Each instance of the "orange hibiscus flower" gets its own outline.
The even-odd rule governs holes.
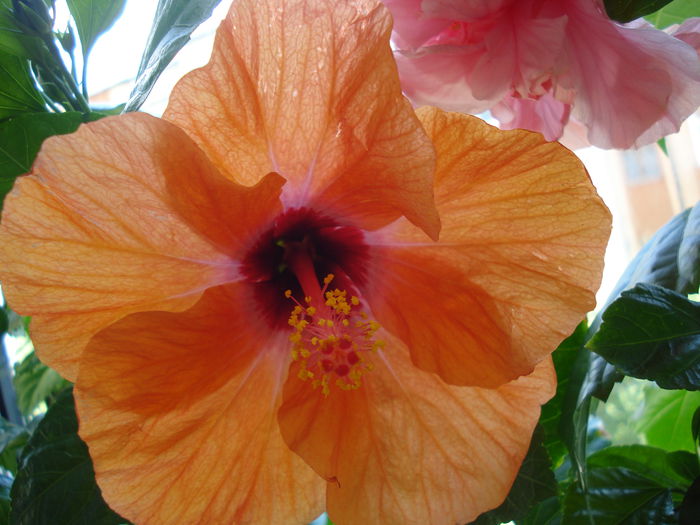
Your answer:
[[[163,120],[134,113],[83,125],[75,134],[47,139],[29,175],[21,178],[6,201],[0,235],[2,285],[13,308],[32,317],[32,335],[40,358],[74,382],[81,437],[88,443],[101,491],[112,508],[135,523],[305,523],[326,508],[335,523],[443,524],[468,521],[504,500],[525,453],[542,404],[552,395],[555,379],[548,355],[593,305],[611,220],[578,160],[567,150],[527,131],[501,132],[474,118],[425,108],[416,115],[401,94],[389,41],[391,22],[385,7],[372,0],[335,3],[318,0],[237,0],[218,32],[210,64],[186,76],[176,87]]]

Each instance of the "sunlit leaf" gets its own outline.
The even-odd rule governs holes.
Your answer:
[[[700,406],[700,392],[691,392],[679,390],[648,389],[645,394],[645,405],[643,416],[637,424],[637,430],[643,434],[648,444],[668,451],[683,450],[694,452],[695,448],[692,432],[692,418],[696,409]]]
[[[1,467],[12,473],[16,473],[17,469],[17,456],[28,440],[30,434],[28,430],[22,426],[16,425],[0,417],[0,467]]]
[[[53,113],[25,114],[0,122],[0,203],[11,189],[16,177],[29,171],[36,155],[43,141],[50,136],[60,134],[70,133],[76,130],[83,120],[83,116],[77,112],[68,112],[66,113]]]
[[[83,54],[84,58],[88,55],[97,38],[104,32],[109,29],[121,14],[126,4],[126,0],[67,0],[68,7],[76,23],[77,28]]]
[[[610,18],[619,22],[628,22],[655,12],[671,2],[671,0],[604,0],[605,10]]]
[[[670,3],[658,11],[645,17],[649,21],[657,27],[662,29],[674,24],[679,24],[688,18],[700,16],[700,3],[696,0],[675,0]]]
[[[538,426],[535,431],[526,457],[506,499],[499,507],[483,514],[474,521],[472,525],[496,525],[525,517],[534,505],[546,499],[556,495],[556,482],[551,467],[551,461],[543,444],[544,432],[542,428]]]
[[[44,110],[44,101],[36,89],[30,76],[27,60],[0,52],[0,120],[26,112],[35,112]]]
[[[57,372],[40,362],[34,353],[32,352],[20,363],[15,366],[14,384],[17,395],[17,400],[20,411],[25,415],[30,415],[40,403],[44,401],[50,396],[66,388],[71,384],[61,377]]]
[[[602,324],[599,330],[586,346],[599,354],[627,375],[656,381],[662,388],[682,388],[692,390],[700,390],[700,305],[675,292],[660,287],[640,284],[626,291],[605,310]]]
[[[221,0],[202,0],[194,2],[190,0],[159,0],[154,21],[139,69],[135,86],[126,105],[125,111],[135,111],[142,105],[159,76],[177,53],[190,39],[191,33],[204,21],[210,17],[214,9]]]
[[[12,502],[11,518],[14,525],[36,525],[40,524],[65,525],[78,523],[100,525],[115,525],[126,522],[105,504],[94,478],[94,472],[87,447],[77,435],[78,424],[71,389],[59,396],[35,431],[23,452],[16,478],[11,490]]]

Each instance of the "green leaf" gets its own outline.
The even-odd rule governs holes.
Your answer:
[[[177,53],[189,40],[192,32],[204,21],[210,17],[215,7],[222,0],[202,0],[194,2],[190,0],[159,0],[154,21],[138,72],[136,83],[125,108],[125,112],[135,111],[142,105],[159,76]]]
[[[640,283],[651,284],[674,290],[682,294],[687,294],[697,290],[700,283],[700,202],[694,208],[685,210],[666,223],[643,247],[628,266],[601,310],[592,321],[589,331],[589,339],[597,332],[602,321],[602,313],[623,291]],[[600,356],[593,355],[583,388],[585,393],[583,397],[593,395],[604,401],[608,396],[615,382],[620,381],[623,376],[615,367]]]
[[[640,475],[652,480],[665,487],[686,491],[700,472],[696,458],[693,454],[682,452],[680,456],[671,454],[660,448],[641,445],[632,445],[628,446],[615,446],[606,448],[589,456],[588,465],[590,469],[606,467],[624,467],[631,470]]]
[[[625,23],[655,12],[671,2],[671,0],[604,0],[605,10],[610,18],[619,22]]]
[[[71,388],[61,394],[38,426],[24,450],[20,462],[20,467],[11,490],[12,502],[11,518],[14,525],[64,525],[80,523],[99,525],[114,525],[126,522],[105,504],[94,478],[94,472],[87,448],[77,434],[78,425]]]
[[[674,24],[680,24],[688,18],[700,16],[700,4],[695,0],[675,0],[658,11],[645,17],[646,19],[657,27],[662,29]]]
[[[694,413],[691,423],[691,429],[694,441],[698,441],[700,438],[700,406]]]
[[[481,515],[474,521],[472,525],[498,525],[505,522],[523,518],[527,515],[532,507],[539,502],[556,495],[557,491],[556,482],[551,467],[551,461],[543,444],[544,430],[538,425],[533,435],[530,447],[512,487],[505,501],[499,507]]]
[[[685,295],[697,292],[700,285],[700,204],[696,204],[693,208],[689,210],[688,216],[681,241],[678,248],[678,271],[679,275],[676,285],[676,291]]]
[[[563,521],[566,525],[617,525],[621,524],[636,525],[670,525],[675,524],[673,503],[670,489],[629,468],[621,467],[591,468],[588,473],[588,494],[577,484],[572,484],[565,498]]]
[[[26,428],[12,423],[0,417],[0,466],[13,474],[17,472],[17,457],[19,453],[29,439],[30,433]]]
[[[14,384],[17,395],[18,406],[23,415],[31,415],[40,403],[44,402],[52,395],[68,387],[70,383],[61,377],[57,372],[40,362],[33,351],[20,363],[15,365]]]
[[[88,56],[91,49],[97,39],[100,35],[111,27],[123,11],[126,4],[126,0],[67,0],[68,7],[76,24],[83,54],[84,59]]]
[[[24,59],[4,53],[0,53],[0,120],[26,112],[40,112],[45,109],[43,100],[30,76],[28,62]]]
[[[637,430],[641,432],[648,444],[668,451],[683,450],[695,452],[695,446],[692,434],[692,418],[695,411],[700,405],[700,392],[690,392],[682,390],[664,390],[650,387],[645,394],[645,406],[643,416],[637,424]]]
[[[590,367],[592,353],[582,347],[578,352],[569,377],[569,384],[563,402],[559,430],[561,436],[569,451],[571,462],[575,469],[580,483],[586,484],[586,452],[588,437],[588,423],[590,411],[591,397],[584,390],[586,377]]]
[[[583,347],[587,330],[587,324],[584,320],[576,329],[573,334],[562,342],[552,355],[558,379],[556,394],[550,401],[543,406],[540,421],[545,434],[544,444],[555,468],[561,464],[566,456],[567,450],[562,434],[562,429],[572,424],[573,408],[569,405],[565,405],[566,396],[571,382],[572,371],[577,358]]]
[[[0,122],[0,208],[5,196],[12,188],[16,177],[29,171],[43,141],[53,135],[69,133],[74,132],[83,120],[83,115],[75,111],[65,113],[51,113],[25,114]]]
[[[663,388],[681,388],[691,390],[700,390],[700,305],[675,292],[656,286],[640,284],[630,290],[626,291],[606,309],[603,315],[603,322],[599,330],[586,346],[599,354],[626,374],[638,378],[654,380]]]
[[[13,14],[12,0],[0,0],[0,51],[9,54],[20,57],[27,58],[31,50],[35,50],[42,46],[40,39],[34,36],[28,35],[22,31]]]
[[[0,524],[9,524],[11,502],[10,493],[11,488],[14,478],[9,475],[4,473],[0,473]]]
[[[525,518],[517,521],[517,525],[560,525],[561,521],[561,503],[558,497],[551,497],[541,502],[533,508]]]
[[[667,158],[669,155],[665,137],[663,137],[657,141],[657,144]]]

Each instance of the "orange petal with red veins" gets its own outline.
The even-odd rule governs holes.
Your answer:
[[[271,170],[279,173],[289,181],[282,198],[288,206],[310,205],[320,210],[347,217],[363,228],[374,229],[404,215],[435,238],[440,226],[432,198],[433,150],[408,102],[403,98],[389,42],[391,20],[387,10],[375,1],[331,2],[296,0],[288,2],[237,0],[218,32],[210,64],[185,76],[174,89],[164,117],[186,130],[220,169],[232,179],[251,186]]]
[[[423,233],[403,219],[372,237],[376,278],[365,292],[377,321],[408,344],[414,364],[425,370],[437,373],[447,382],[453,384],[494,387],[531,372],[535,365],[564,339],[595,304],[594,294],[600,282],[605,248],[610,231],[610,213],[597,195],[581,162],[569,151],[556,143],[546,143],[541,135],[519,130],[503,132],[476,118],[425,108],[418,112],[437,149],[436,201],[443,225],[440,241],[432,244]]]
[[[20,177],[6,201],[0,231],[0,274],[8,301],[17,312],[33,316],[32,333],[41,359],[73,381],[77,372],[77,360],[87,341],[96,332],[128,313],[147,310],[181,310],[191,307],[205,288],[238,278],[233,258],[238,246],[232,241],[225,254],[211,245],[251,234],[256,220],[262,221],[261,214],[245,214],[257,203],[271,204],[279,193],[281,178],[272,174],[252,190],[223,179],[187,135],[170,123],[142,114],[131,114],[82,125],[75,134],[53,137],[45,141],[29,176]],[[223,213],[222,199],[238,204]],[[268,214],[280,208],[271,205]],[[185,191],[190,201],[181,196]]]
[[[294,365],[286,383],[279,415],[280,427],[285,441],[319,473],[328,480],[327,507],[330,519],[339,524],[372,523],[394,523],[422,525],[428,523],[468,523],[481,513],[499,505],[506,496],[528,449],[532,433],[540,414],[540,406],[553,395],[556,381],[550,359],[543,361],[532,374],[502,386],[496,390],[446,385],[438,376],[415,368],[410,361],[406,348],[397,339],[389,339],[386,349],[373,356],[374,370],[363,376],[363,385],[357,390],[347,392],[333,387],[328,398],[294,375]]]
[[[322,512],[325,483],[299,458],[287,448],[280,435],[275,415],[289,361],[286,336],[267,336],[249,315],[241,285],[228,285],[208,290],[193,308],[183,313],[151,312],[130,315],[94,336],[83,355],[75,391],[81,438],[87,442],[103,497],[113,509],[134,523],[178,524],[187,523],[307,523]]]

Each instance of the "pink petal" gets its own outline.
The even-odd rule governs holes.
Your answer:
[[[592,4],[577,1],[569,10],[570,22],[567,27],[567,49],[571,63],[571,75],[578,90],[573,113],[589,128],[588,138],[593,145],[608,148],[628,148],[647,144],[678,130],[681,122],[696,110],[700,101],[700,62],[694,49],[685,43],[651,27],[624,27],[613,23]]]
[[[466,21],[475,20],[496,14],[500,10],[511,5],[515,0],[423,0],[422,4],[423,12],[427,15],[432,17],[445,18]]]
[[[500,122],[502,129],[525,129],[537,131],[543,134],[548,141],[554,141],[560,138],[569,119],[571,105],[561,102],[548,92],[538,99],[522,98],[510,96],[506,97],[497,105],[491,109],[492,113]]]
[[[670,32],[672,36],[690,45],[695,49],[697,53],[700,53],[700,17],[690,18],[686,20],[678,27]]]

